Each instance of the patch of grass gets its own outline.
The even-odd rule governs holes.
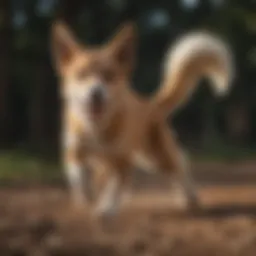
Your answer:
[[[49,161],[43,160],[39,157],[33,156],[27,152],[21,151],[6,151],[0,153],[0,179],[4,179],[9,180],[9,179],[16,180],[24,179],[33,180],[49,179],[58,178],[60,175],[60,166],[56,163],[52,163]]]
[[[15,150],[9,151],[0,152],[0,180],[9,180],[13,181],[17,180],[38,181],[45,181],[58,180],[63,178],[63,174],[60,166],[58,163],[43,159],[23,150]],[[192,160],[200,162],[201,161],[208,162],[217,161],[242,161],[246,160],[255,159],[256,153],[256,149],[244,149],[222,145],[214,145],[209,149],[202,151],[198,152],[194,152],[190,149],[190,153]]]
[[[243,148],[226,145],[214,145],[210,148],[199,152],[193,153],[192,151],[192,158],[199,161],[230,161],[234,162],[235,161],[239,161],[250,160],[255,159],[256,155],[256,149],[254,148]]]

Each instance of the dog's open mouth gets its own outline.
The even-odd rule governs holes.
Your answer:
[[[90,106],[90,110],[92,118],[95,119],[101,118],[104,111],[105,103],[105,99],[103,91],[100,86],[99,88],[94,89],[91,96]]]
[[[92,117],[97,119],[101,117],[104,111],[104,106],[103,102],[101,103],[97,103],[93,102],[90,107]]]

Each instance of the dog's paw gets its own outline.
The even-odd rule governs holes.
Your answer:
[[[188,211],[194,213],[198,213],[201,209],[201,205],[197,196],[192,196],[194,197],[189,198],[187,202],[187,207]]]
[[[118,216],[118,210],[116,207],[112,207],[102,208],[98,207],[100,208],[96,208],[93,212],[93,216],[95,220],[96,219],[98,223],[101,227],[103,231],[111,232],[114,231],[115,221]]]
[[[194,213],[198,212],[201,208],[201,206],[198,197],[195,195],[191,196],[193,195],[187,197],[182,194],[176,194],[172,199],[173,204],[174,204],[177,209],[182,211]]]
[[[104,207],[96,207],[94,213],[97,218],[111,221],[112,220],[115,218],[118,212],[117,206],[116,208],[114,205],[110,205],[112,206]]]

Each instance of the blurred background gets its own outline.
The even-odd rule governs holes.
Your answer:
[[[230,95],[224,99],[215,99],[208,86],[201,86],[188,104],[184,107],[170,120],[174,125],[181,140],[191,153],[196,156],[234,158],[252,156],[256,146],[256,103],[255,71],[256,59],[255,38],[256,24],[255,1],[251,0],[157,0],[138,1],[132,0],[72,0],[0,0],[0,122],[1,126],[0,135],[0,171],[6,173],[10,169],[21,168],[23,164],[29,164],[24,169],[40,169],[40,160],[47,159],[54,163],[58,162],[60,120],[59,116],[61,103],[58,96],[58,89],[57,80],[52,68],[49,43],[50,30],[52,22],[57,18],[61,18],[67,22],[81,41],[88,44],[101,44],[112,35],[123,21],[134,20],[138,27],[139,34],[138,63],[133,79],[133,86],[135,90],[147,97],[157,89],[164,53],[177,36],[194,29],[206,29],[216,33],[229,43],[234,53],[237,71]],[[208,81],[202,81],[201,84],[208,84]],[[36,157],[36,161],[31,160]]]
[[[256,227],[255,223],[256,209],[256,113],[256,43],[256,2],[252,0],[41,0],[0,0],[0,255],[114,255],[209,256],[255,256],[256,246]],[[50,31],[52,22],[58,18],[64,19],[83,43],[91,45],[101,44],[114,34],[123,21],[132,20],[138,25],[138,42],[137,65],[133,78],[133,88],[140,94],[148,97],[157,90],[160,80],[162,61],[167,48],[180,35],[194,29],[202,29],[214,32],[229,44],[234,54],[236,74],[230,94],[223,99],[216,99],[211,92],[208,81],[200,81],[201,85],[188,103],[173,116],[169,120],[174,126],[180,140],[191,156],[193,176],[199,185],[198,193],[204,209],[202,215],[185,217],[171,215],[172,201],[165,189],[166,182],[155,177],[150,180],[144,177],[141,184],[137,178],[139,188],[143,184],[158,184],[159,190],[140,190],[125,213],[118,218],[116,236],[105,237],[89,224],[85,214],[72,213],[72,209],[68,210],[68,196],[63,187],[51,182],[60,181],[64,178],[60,162],[60,117],[61,103],[58,91],[58,81],[53,70],[50,52]],[[21,182],[25,181],[25,186],[15,186]],[[46,181],[43,186],[37,184]]]

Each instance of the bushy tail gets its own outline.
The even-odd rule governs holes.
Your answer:
[[[226,45],[219,39],[209,34],[202,32],[195,32],[186,35],[179,39],[174,46],[168,51],[165,63],[162,86],[160,88],[155,98],[158,110],[166,115],[173,111],[190,96],[190,94],[195,88],[201,78],[206,77],[210,79],[214,90],[218,95],[223,95],[228,91],[233,77],[233,65],[230,51]]]

